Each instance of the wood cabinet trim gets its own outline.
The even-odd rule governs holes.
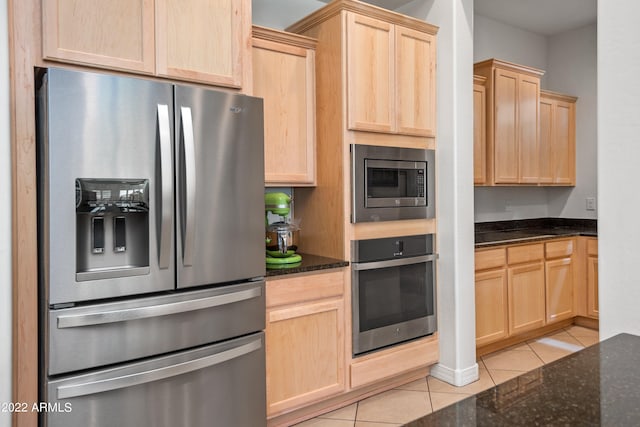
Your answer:
[[[567,102],[570,103],[574,103],[578,101],[578,97],[562,93],[541,89],[540,92],[540,96],[548,99]]]
[[[256,25],[252,25],[252,34],[254,46],[255,46],[256,40],[263,40],[298,47],[305,50],[312,49],[316,49],[317,45],[317,39],[302,35],[278,30]]]
[[[437,335],[435,335],[403,345],[396,346],[393,350],[383,353],[366,356],[353,360],[350,367],[351,388],[356,388],[400,374],[409,370],[427,366],[436,362],[439,356],[439,352]]]
[[[376,6],[361,2],[352,0],[336,0],[334,1],[286,28],[287,31],[298,33],[304,33],[322,22],[343,11],[349,11],[365,15],[380,20],[399,25],[429,34],[435,35],[438,31],[438,27],[421,20],[414,18]]]
[[[545,71],[536,68],[510,62],[493,58],[483,61],[474,64],[474,70],[481,69],[486,67],[493,68],[497,68],[505,70],[509,70],[516,73],[525,74],[534,77],[541,77],[544,75]]]

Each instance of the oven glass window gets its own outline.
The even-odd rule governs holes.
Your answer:
[[[366,186],[368,198],[399,198],[410,197],[412,198],[424,196],[424,169],[377,168],[371,167],[367,167],[367,177]]]
[[[360,333],[370,330],[432,315],[434,314],[433,263],[429,262],[411,265],[359,271],[359,311]]]

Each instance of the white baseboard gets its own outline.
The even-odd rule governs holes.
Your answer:
[[[452,385],[460,387],[471,383],[479,379],[479,369],[477,363],[467,368],[455,370],[441,364],[437,364],[431,367],[430,375],[438,379],[446,382]]]

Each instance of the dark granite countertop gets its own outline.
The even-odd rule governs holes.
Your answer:
[[[554,362],[520,376],[407,424],[406,427],[449,426],[634,426],[640,425],[640,369],[637,362],[640,351],[640,337],[627,334],[620,334]]]
[[[592,236],[597,237],[597,220],[587,219],[543,218],[534,219],[490,222],[478,223],[475,224],[475,244],[476,248],[486,247],[511,243],[517,243],[539,241],[551,238],[578,236]]]
[[[302,259],[300,263],[285,265],[267,266],[266,273],[266,278],[277,276],[329,269],[336,268],[345,267],[349,265],[349,262],[337,259],[320,256],[316,255],[300,253]]]

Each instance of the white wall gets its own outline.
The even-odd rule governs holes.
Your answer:
[[[440,362],[430,370],[432,375],[455,385],[463,385],[478,379],[478,368],[475,358],[475,319],[474,262],[473,175],[472,83],[473,63],[473,0],[416,0],[397,10],[439,26],[437,60],[437,168],[438,262],[438,322],[440,353]]]
[[[12,351],[12,309],[11,286],[12,282],[11,269],[11,160],[10,149],[9,90],[8,39],[7,0],[0,0],[0,95],[0,126],[0,257],[0,403],[11,401],[12,367],[11,363]],[[11,426],[11,414],[0,411],[0,426]]]
[[[640,225],[638,215],[640,208],[640,185],[639,170],[640,160],[640,65],[640,32],[636,18],[640,15],[640,3],[635,0],[598,1],[598,148],[598,193],[600,201],[598,214],[599,244],[599,288],[600,338],[604,339],[623,331],[640,335],[640,283],[637,272],[640,255]]]
[[[576,185],[573,189],[552,188],[548,189],[549,213],[550,217],[597,218],[596,211],[586,211],[586,197],[596,197],[597,167],[597,24],[588,26],[549,37],[548,50],[548,79],[544,88],[577,96],[576,113]]]
[[[487,59],[494,58],[529,66],[543,70],[547,70],[547,41],[546,37],[476,14],[474,20],[474,63]]]
[[[544,217],[596,218],[596,211],[586,211],[585,197],[596,197],[596,147],[597,143],[596,126],[596,24],[557,35],[547,37],[517,28],[480,15],[475,15],[474,38],[474,62],[494,57],[516,63],[532,66],[546,71],[541,83],[542,88],[578,96],[576,120],[576,186],[572,188],[500,187],[476,187],[475,192],[475,221],[479,222]]]
[[[275,29],[283,29],[320,8],[326,5],[326,3],[316,0],[252,0],[252,6],[253,24]]]

